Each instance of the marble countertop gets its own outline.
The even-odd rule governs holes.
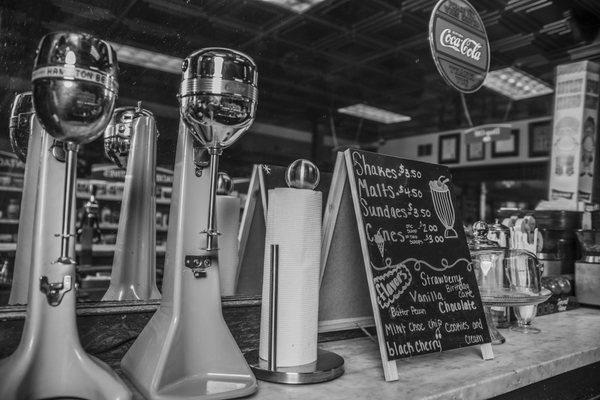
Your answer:
[[[304,400],[317,399],[426,399],[484,399],[499,395],[595,362],[600,361],[600,309],[581,308],[574,310],[537,317],[533,323],[543,331],[536,335],[521,334],[507,330],[500,330],[507,340],[505,344],[493,347],[495,359],[487,361],[483,360],[478,346],[421,356],[398,361],[399,380],[385,383],[377,344],[366,338],[354,339],[320,344],[321,348],[335,352],[345,358],[345,374],[336,380],[321,384],[297,386],[273,384],[264,382],[259,382],[259,391],[250,399],[300,399]]]

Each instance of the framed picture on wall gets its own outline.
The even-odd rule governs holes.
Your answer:
[[[452,134],[440,135],[438,145],[439,163],[443,163],[447,164],[452,163],[458,163],[460,159],[460,133]]]
[[[533,122],[528,125],[528,139],[529,157],[542,157],[550,155],[552,131],[551,120],[545,121]]]
[[[468,161],[474,161],[483,160],[485,157],[485,143],[483,142],[474,142],[476,143],[471,143],[467,145],[467,152],[466,156]]]
[[[420,157],[430,156],[432,153],[432,144],[430,143],[426,144],[422,144],[417,146],[417,156]]]
[[[507,157],[519,156],[519,129],[512,129],[510,138],[503,140],[494,141],[492,144],[492,158]]]

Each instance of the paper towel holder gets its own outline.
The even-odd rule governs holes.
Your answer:
[[[277,325],[279,269],[279,244],[270,244],[270,283],[269,294],[270,298],[268,340],[268,360],[261,360],[258,350],[250,351],[247,356],[251,368],[256,378],[267,382],[287,384],[308,384],[326,382],[337,378],[344,373],[344,359],[336,353],[317,348],[317,361],[308,364],[286,367],[276,367],[277,353]]]

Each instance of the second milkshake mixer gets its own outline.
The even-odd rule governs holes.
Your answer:
[[[223,149],[234,143],[251,125],[255,116],[258,91],[256,65],[248,56],[232,50],[220,48],[206,48],[193,53],[183,61],[183,75],[179,94],[181,118],[175,163],[172,201],[170,212],[161,305],[122,360],[123,371],[148,399],[220,399],[247,396],[257,390],[256,380],[222,317],[216,220],[216,197],[219,157]],[[210,156],[209,173],[201,173],[207,162],[200,157],[207,152]]]

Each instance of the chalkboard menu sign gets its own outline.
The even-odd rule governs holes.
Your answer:
[[[387,380],[398,379],[394,360],[401,358],[481,344],[484,358],[491,358],[491,342],[461,220],[456,207],[450,173],[447,167],[350,149],[338,158],[332,190],[339,186],[338,178],[349,181],[366,274],[377,330],[382,359]]]

